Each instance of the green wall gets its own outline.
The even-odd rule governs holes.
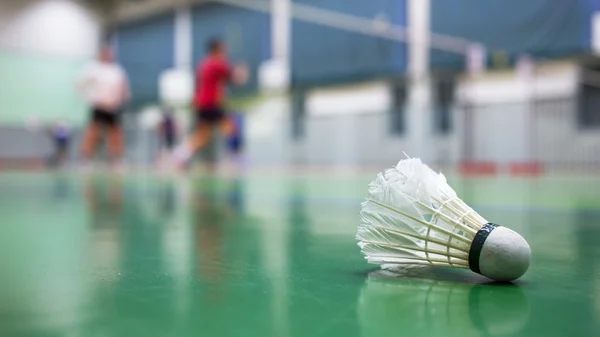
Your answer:
[[[67,120],[76,125],[82,124],[87,118],[87,105],[75,89],[75,83],[87,60],[80,58],[40,55],[10,51],[0,51],[0,123],[7,125],[22,125],[33,116],[37,116],[41,121],[51,121],[59,118]]]

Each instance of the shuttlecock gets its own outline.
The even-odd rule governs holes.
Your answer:
[[[376,264],[420,264],[466,268],[497,281],[510,281],[518,278],[525,273],[529,265],[531,252],[528,244],[522,236],[507,228],[490,223],[461,200],[456,193],[447,183],[444,175],[436,173],[418,159],[413,158],[400,161],[396,167],[378,174],[377,178],[369,185],[369,195],[362,205],[361,220],[357,235],[358,244],[369,262]]]

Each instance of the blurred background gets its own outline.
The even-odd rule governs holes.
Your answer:
[[[600,1],[591,0],[0,0],[0,336],[240,336],[398,336],[401,332],[413,336],[600,336],[600,319],[600,102]],[[520,232],[532,246],[532,263],[528,273],[514,285],[488,285],[488,280],[468,270],[435,269],[402,278],[383,274],[363,259],[355,239],[361,205],[374,174],[397,163],[407,153],[443,171],[459,195],[485,218]],[[245,85],[228,89],[227,108],[236,115],[244,151],[232,153],[231,142],[215,141],[197,162],[220,160],[219,174],[171,174],[162,133],[165,112],[172,112],[178,144],[194,125],[194,69],[205,56],[207,42],[215,36],[226,42],[231,63],[248,65],[251,75]],[[124,175],[100,168],[79,175],[81,139],[92,114],[76,83],[105,42],[111,45],[129,79],[132,95],[121,116],[125,130]],[[95,159],[106,162],[110,154],[103,150]]]
[[[58,121],[71,127],[74,140],[69,150],[69,163],[78,162],[79,137],[89,117],[88,106],[75,88],[76,78],[106,40],[115,48],[118,60],[129,76],[133,96],[125,111],[127,165],[139,168],[153,168],[159,143],[156,128],[157,110],[169,105],[180,125],[189,126],[193,68],[204,55],[206,42],[217,35],[228,45],[231,62],[246,62],[252,74],[247,85],[231,90],[229,107],[245,116],[244,126],[246,163],[253,166],[363,168],[389,166],[406,154],[423,158],[428,163],[472,173],[497,173],[538,174],[542,172],[596,170],[600,167],[600,65],[595,53],[600,49],[600,4],[592,0],[476,1],[362,0],[226,0],[204,1],[182,0],[4,0],[0,5],[0,169],[42,168],[52,151],[52,139],[42,130]]]

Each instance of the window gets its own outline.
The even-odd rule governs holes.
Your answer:
[[[452,109],[454,101],[454,97],[455,83],[453,78],[443,78],[437,80],[434,87],[435,89],[434,95],[435,99],[434,106],[434,129],[436,133],[447,134],[452,130]]]
[[[291,119],[292,127],[292,140],[299,140],[303,138],[305,133],[305,107],[306,93],[304,89],[293,90],[292,97],[292,121]]]
[[[399,81],[392,83],[392,106],[390,112],[389,121],[390,133],[394,135],[402,135],[406,128],[405,115],[406,117],[406,104],[408,93],[407,87],[407,83],[403,81]]]
[[[581,64],[578,89],[577,125],[583,129],[600,128],[600,58],[594,57],[589,57],[583,59]]]
[[[578,112],[578,125],[582,128],[600,128],[600,86],[593,85],[585,83],[580,83],[579,89]]]

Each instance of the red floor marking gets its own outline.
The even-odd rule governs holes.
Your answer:
[[[468,161],[462,162],[459,166],[459,172],[464,175],[494,175],[498,174],[498,165],[493,162],[481,162]]]
[[[538,176],[543,174],[543,165],[538,162],[517,162],[509,164],[509,174],[517,176]]]

